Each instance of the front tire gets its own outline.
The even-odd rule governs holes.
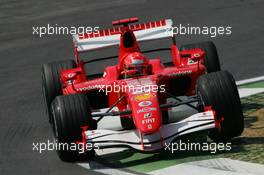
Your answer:
[[[135,129],[135,127],[132,117],[120,117],[120,119],[121,125],[124,130],[128,130]]]
[[[203,105],[203,107],[207,106],[211,106],[216,112],[217,118],[220,123],[220,130],[216,130],[212,131],[209,135],[210,138],[216,141],[221,140],[228,140],[236,136],[240,136],[243,131],[244,127],[244,119],[240,99],[235,81],[233,77],[229,72],[225,71],[221,71],[217,72],[203,75],[198,79],[197,84],[197,94],[200,101],[199,103]]]
[[[56,97],[54,101],[52,102],[51,107],[52,114],[53,118],[53,130],[55,139],[58,143],[70,145],[73,143],[76,144],[76,141],[82,140],[82,131],[81,126],[88,126],[88,130],[93,130],[97,128],[96,121],[91,118],[91,113],[90,106],[89,102],[87,98],[84,94],[72,94],[74,95],[60,96]],[[57,149],[58,155],[62,161],[71,162],[75,161],[80,160],[81,156],[78,152],[78,150],[68,150],[70,149],[65,150]],[[94,150],[90,150],[85,153],[90,155],[89,159],[92,159],[94,156]]]

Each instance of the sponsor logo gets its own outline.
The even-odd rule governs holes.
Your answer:
[[[136,95],[135,98],[136,101],[142,101],[151,99],[153,96],[152,94],[138,94],[140,95]]]
[[[137,95],[138,94],[142,94],[142,93],[141,89],[137,90],[136,88],[136,90],[132,92],[132,94]]]
[[[197,62],[197,60],[189,59],[188,60],[188,65],[196,64]]]
[[[143,101],[138,104],[140,107],[144,107],[152,105],[152,102],[150,101]]]
[[[152,113],[145,113],[144,116],[145,119],[150,118],[152,115]]]
[[[98,85],[92,85],[94,86],[90,86],[79,88],[78,87],[77,91],[84,91],[96,89],[100,89],[99,92],[102,90],[104,86]]]
[[[188,70],[184,71],[174,72],[170,74],[168,75],[170,76],[175,77],[179,76],[188,75],[192,73],[192,70]]]
[[[73,78],[76,74],[77,73],[69,73],[68,76],[69,79]]]
[[[138,80],[142,83],[140,84],[149,85],[153,85],[153,83],[151,79],[149,78],[142,78]]]
[[[97,83],[105,81],[104,79],[100,78],[94,80],[90,80],[86,82],[85,81],[85,85],[93,85]],[[97,85],[100,86],[105,86],[103,85]]]
[[[136,79],[137,80],[133,79],[129,79],[124,81],[129,85],[133,86],[138,85],[140,85],[139,81]]]
[[[76,81],[72,80],[69,80],[65,82],[69,85],[70,85],[74,83]]]
[[[146,107],[138,110],[137,109],[137,113],[140,113],[154,111],[158,109],[154,107]]]
[[[195,53],[194,56],[195,57],[199,57],[202,56],[198,53]]]
[[[150,118],[142,120],[142,124],[147,124],[154,123],[155,122],[155,118]]]
[[[148,124],[147,128],[148,126],[148,129],[152,129],[152,124]]]

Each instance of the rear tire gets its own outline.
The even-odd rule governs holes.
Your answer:
[[[233,77],[229,72],[225,71],[221,71],[217,72],[203,75],[198,79],[197,84],[197,94],[199,99],[199,103],[203,105],[203,107],[207,106],[211,106],[216,112],[217,118],[220,122],[220,130],[216,130],[212,131],[209,135],[210,138],[216,141],[223,140],[228,140],[236,136],[240,136],[243,131],[244,127],[244,119],[242,111],[240,99],[235,81]]]
[[[57,96],[51,104],[51,108],[53,120],[53,130],[55,139],[57,143],[62,143],[70,145],[77,142],[82,140],[82,131],[81,126],[88,126],[88,130],[93,130],[97,128],[97,125],[95,120],[91,118],[91,113],[90,106],[89,102],[87,98],[84,94],[71,94],[73,95],[61,96]],[[81,159],[84,155],[80,155],[77,150],[63,150],[57,149],[58,155],[62,161],[73,162]],[[91,159],[95,156],[94,150],[88,150],[85,155],[88,154],[88,158]]]
[[[51,103],[54,99],[57,96],[62,95],[62,90],[60,78],[60,71],[64,69],[71,69],[76,67],[76,63],[72,60],[67,60],[65,61],[60,61],[46,64],[42,65],[41,73],[42,77],[42,89],[43,97],[47,114],[48,114],[50,124],[51,122],[51,114],[50,107]]]
[[[204,62],[204,66],[205,64],[208,73],[219,71],[221,70],[220,62],[219,59],[216,47],[212,41],[208,41],[206,42],[202,42],[194,44],[190,44],[182,46],[181,45],[180,51],[189,50],[197,48],[201,48],[204,52],[205,50]]]

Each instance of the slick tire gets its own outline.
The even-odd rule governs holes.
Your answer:
[[[135,129],[135,126],[132,118],[126,117],[120,117],[120,119],[121,125],[124,130],[128,130]]]
[[[65,144],[70,145],[82,140],[82,131],[81,127],[86,126],[88,127],[88,130],[93,130],[97,129],[97,125],[95,120],[91,118],[91,113],[90,106],[89,102],[87,98],[84,94],[74,94],[70,95],[62,96],[57,96],[54,100],[51,105],[51,109],[53,121],[53,131],[55,140],[57,144],[62,143],[60,144]],[[95,155],[94,150],[89,150],[84,154],[79,154],[79,150],[61,149],[57,149],[57,153],[59,157],[62,161],[71,162],[77,161],[82,159],[82,157],[86,157],[89,159],[93,159]]]
[[[219,59],[217,51],[215,44],[211,41],[205,41],[207,42],[202,42],[194,44],[190,44],[184,45],[180,48],[180,51],[189,50],[196,48],[201,48],[204,52],[205,50],[204,64],[206,68],[208,73],[219,71],[221,70],[220,62]]]
[[[210,138],[216,141],[223,140],[228,140],[236,136],[240,136],[243,131],[244,127],[244,119],[242,111],[240,99],[235,81],[233,77],[229,72],[225,71],[216,72],[203,75],[198,79],[197,84],[197,94],[199,101],[199,103],[203,105],[203,107],[207,106],[211,106],[213,110],[215,110],[217,117],[217,119],[220,123],[220,128],[212,131],[209,135]]]
[[[162,123],[164,124],[168,124],[169,122],[169,115],[168,111],[162,111]]]
[[[49,122],[51,123],[51,114],[50,107],[51,103],[54,99],[57,96],[62,95],[62,90],[60,78],[60,71],[64,69],[71,69],[76,67],[76,63],[72,60],[68,60],[64,61],[59,61],[42,65],[41,71],[42,81],[42,92],[45,106],[48,117]]]

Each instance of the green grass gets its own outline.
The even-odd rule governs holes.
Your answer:
[[[264,88],[264,82],[258,82],[256,83],[248,84],[240,86],[238,87],[243,88]]]

